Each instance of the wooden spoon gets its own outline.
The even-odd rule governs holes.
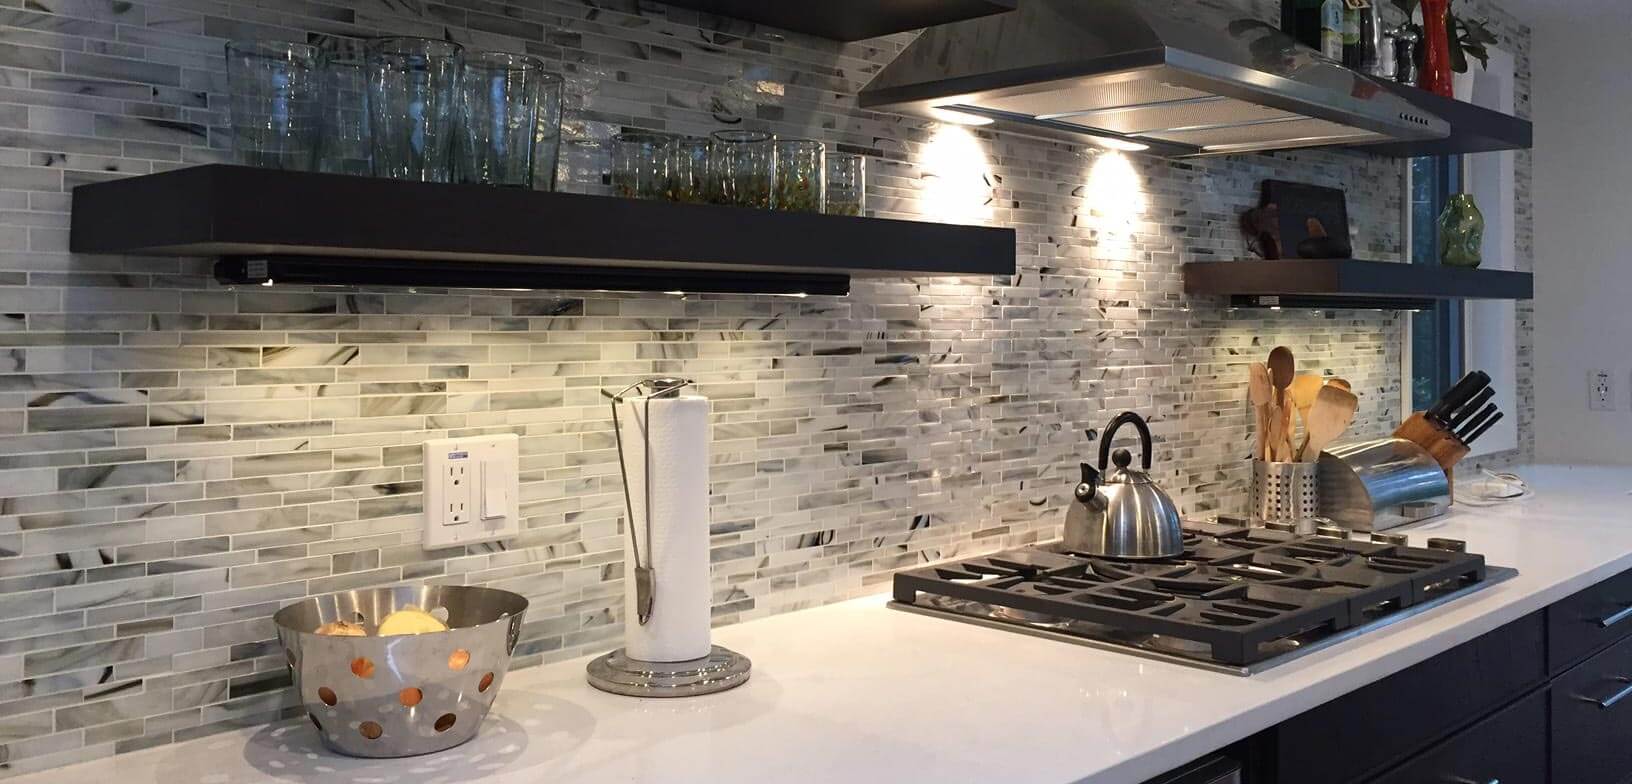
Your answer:
[[[1352,391],[1352,385],[1345,379],[1337,377],[1334,377],[1326,379],[1326,384],[1339,387],[1347,391]]]
[[[1270,411],[1274,398],[1274,391],[1270,373],[1265,363],[1255,362],[1249,366],[1249,401],[1254,408],[1257,429],[1254,455],[1255,459],[1268,460],[1267,449],[1270,442],[1269,435]]]
[[[1318,457],[1322,450],[1346,431],[1352,423],[1358,407],[1358,399],[1353,393],[1333,385],[1321,387],[1307,423],[1308,436],[1296,459],[1303,461]]]
[[[1291,415],[1287,397],[1287,390],[1292,384],[1296,374],[1295,367],[1295,358],[1291,350],[1283,346],[1278,346],[1271,351],[1268,360],[1268,364],[1273,384],[1276,390],[1275,401],[1277,408],[1279,437],[1271,446],[1271,450],[1287,460],[1293,459],[1290,426],[1287,420]]]
[[[1310,410],[1314,404],[1320,389],[1326,381],[1318,375],[1303,374],[1295,377],[1289,391],[1292,402],[1307,433]]]

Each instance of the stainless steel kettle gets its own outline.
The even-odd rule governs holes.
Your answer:
[[[1176,557],[1184,551],[1180,515],[1172,499],[1151,480],[1148,473],[1152,463],[1152,437],[1146,422],[1135,412],[1124,412],[1113,419],[1101,436],[1098,468],[1082,462],[1082,481],[1074,489],[1075,501],[1068,510],[1064,530],[1064,546],[1067,551],[1088,555],[1121,559],[1152,559]],[[1140,433],[1143,471],[1130,468],[1133,456],[1125,449],[1110,450],[1115,434],[1123,424],[1132,424]],[[1108,468],[1114,460],[1115,470]]]

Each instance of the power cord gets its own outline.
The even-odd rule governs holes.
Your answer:
[[[1479,468],[1484,478],[1457,482],[1456,503],[1472,506],[1496,506],[1534,496],[1534,490],[1517,474],[1509,472],[1496,472],[1486,468]]]

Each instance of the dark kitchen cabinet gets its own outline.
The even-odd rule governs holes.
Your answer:
[[[1558,784],[1618,784],[1632,776],[1632,639],[1624,639],[1554,679],[1550,689],[1552,770],[1552,781]]]
[[[1632,570],[1603,581],[1548,607],[1548,629],[1549,659],[1552,673],[1557,674],[1575,664],[1593,652],[1632,634]]]
[[[1247,784],[1632,784],[1632,570],[1600,582],[1537,612],[1253,736],[1232,751],[1246,761]]]
[[[1527,697],[1505,708],[1386,774],[1371,780],[1370,784],[1435,784],[1504,782],[1541,784],[1547,780],[1547,735],[1541,729],[1546,727],[1548,707],[1545,690],[1538,690]]]
[[[1545,626],[1542,614],[1538,612],[1310,711],[1261,735],[1258,741],[1258,764],[1254,766],[1253,784],[1343,784],[1363,781],[1429,748],[1536,687],[1545,681]]]

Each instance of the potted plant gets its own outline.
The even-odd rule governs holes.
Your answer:
[[[1477,19],[1467,15],[1458,15],[1453,4],[1448,11],[1445,25],[1456,100],[1471,100],[1474,75],[1470,61],[1477,60],[1481,69],[1488,65],[1490,47],[1500,42],[1486,19]],[[1407,20],[1404,26],[1421,35],[1424,29],[1415,22],[1419,11],[1420,0],[1391,0],[1392,5],[1404,14]],[[1426,43],[1417,50],[1419,74],[1422,70],[1422,60],[1428,47]]]

